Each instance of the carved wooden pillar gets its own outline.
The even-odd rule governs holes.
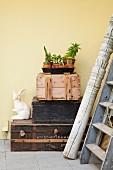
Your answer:
[[[95,101],[96,97],[101,85],[102,80],[105,74],[106,68],[107,65],[111,54],[113,51],[113,14],[110,20],[110,23],[106,31],[103,42],[102,43],[99,54],[94,67],[93,67],[90,78],[87,85],[86,90],[84,95],[79,109],[77,115],[72,129],[68,140],[63,153],[65,157],[67,157],[71,159],[76,159],[78,150],[87,124],[89,117],[90,114]]]

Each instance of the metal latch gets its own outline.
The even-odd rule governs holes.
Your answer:
[[[57,135],[59,131],[57,130],[59,129],[54,129],[54,135]]]
[[[19,133],[20,137],[25,137],[26,134],[24,130],[20,130],[20,135]]]

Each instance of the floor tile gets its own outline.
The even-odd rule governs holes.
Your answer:
[[[0,140],[0,152],[5,152],[5,147],[4,140]]]
[[[33,159],[18,159],[12,160],[14,159],[8,159],[7,162],[7,168],[11,169],[12,167],[12,169],[17,168],[21,169],[24,168],[25,169],[26,168],[33,167],[34,166],[38,168],[38,166],[37,161],[36,161]]]
[[[5,152],[0,152],[0,162],[4,160],[5,162],[5,155],[6,157]]]
[[[12,168],[14,169],[11,168],[7,168],[7,170],[41,170],[36,166],[30,166],[32,167],[22,168]]]
[[[0,170],[5,170],[6,168],[6,160],[1,160],[0,163]]]
[[[100,168],[100,164],[87,164],[81,165],[80,163],[80,159],[72,160],[64,158],[62,152],[53,151],[53,152],[46,151],[34,152],[11,152],[10,149],[10,141],[8,140],[0,140],[0,170],[99,170]],[[94,157],[93,160],[94,161],[95,161]]]
[[[4,142],[5,146],[5,150],[6,152],[10,152],[11,150],[10,144],[10,140],[5,140],[5,144]]]
[[[58,167],[60,166],[52,167],[53,166],[49,167],[45,166],[46,167],[41,167],[40,170],[72,170],[72,168],[68,166],[64,166]]]
[[[35,154],[32,152],[6,152],[6,158],[7,160],[10,159],[14,159],[12,160],[18,159],[16,160],[21,159],[27,159],[32,158],[30,159],[35,159]]]
[[[101,165],[100,167],[100,165],[89,164],[87,165],[83,166],[85,165],[73,166],[69,166],[73,169],[71,170],[100,170]]]

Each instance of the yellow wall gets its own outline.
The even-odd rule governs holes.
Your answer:
[[[50,52],[59,54],[63,55],[72,42],[76,42],[80,43],[82,49],[77,56],[76,71],[80,74],[81,78],[81,91],[82,95],[83,95],[92,67],[94,64],[97,57],[102,40],[109,20],[113,12],[113,0],[48,0],[0,0],[0,138],[4,138],[4,137],[1,131],[2,123],[4,121],[10,120],[10,117],[15,114],[12,111],[13,106],[12,95],[12,90],[19,90],[25,87],[26,91],[23,98],[27,103],[31,105],[31,101],[36,92],[35,81],[37,73],[41,71],[42,62],[44,55],[43,46],[45,45]]]

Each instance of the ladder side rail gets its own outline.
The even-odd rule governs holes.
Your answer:
[[[98,104],[96,110],[95,114],[93,115],[92,120],[89,127],[84,143],[84,144],[82,148],[81,156],[80,160],[81,164],[85,164],[86,162],[86,165],[89,161],[91,153],[92,152],[88,150],[86,146],[86,144],[94,143],[96,142],[96,138],[98,133],[98,131],[95,127],[94,128],[92,124],[95,123],[102,122],[103,120],[103,116],[105,112],[106,114],[106,108],[103,107]],[[102,96],[101,99],[106,98],[106,94],[108,96],[110,96],[110,94],[112,90],[112,88],[108,86],[107,87],[106,85],[107,91],[103,91],[105,92],[105,96]],[[100,143],[100,140],[99,141]]]
[[[100,113],[98,114],[94,114],[91,121],[89,128],[87,132],[87,134],[83,145],[81,154],[80,159],[80,163],[83,164],[88,164],[90,158],[91,152],[86,146],[87,144],[91,144],[96,142],[96,138],[98,133],[98,129],[92,126],[94,125],[91,124],[95,123],[102,122],[103,113],[105,110],[105,108],[100,106],[99,104],[98,107],[99,111],[100,109]]]
[[[104,133],[100,131],[99,131],[97,136],[96,143],[98,145],[100,145],[102,138]],[[107,109],[106,109],[104,114],[102,123],[106,124],[107,126],[108,124],[108,116],[107,113],[108,115],[107,111],[108,113]],[[112,102],[113,100],[113,91],[111,91],[111,93],[109,101]],[[110,116],[111,114],[113,111],[113,110],[110,110]]]
[[[106,108],[103,107],[99,105],[99,103],[98,104],[96,108],[95,112],[92,118],[92,120],[89,127],[84,143],[84,146],[83,144],[80,160],[81,164],[85,164],[86,162],[86,165],[89,161],[91,153],[91,151],[90,151],[86,148],[86,144],[94,143],[96,142],[96,138],[97,136],[98,130],[91,125],[94,123],[102,122],[103,118]],[[102,92],[100,98],[99,102],[100,102],[107,101],[108,101],[112,90],[112,86],[107,85],[106,82],[106,81],[110,81],[113,80],[113,60],[112,60],[108,74],[104,84]]]
[[[110,65],[110,68],[108,72],[108,74],[103,87],[99,101],[99,104],[101,102],[105,102],[109,100],[110,96],[113,86],[106,85],[108,84],[105,82],[110,81],[112,80],[113,82],[113,58]],[[94,111],[96,112],[99,110],[97,109]],[[98,105],[97,106],[98,108]]]
[[[113,170],[113,135],[110,139],[108,149],[107,147],[106,155],[105,159],[102,164],[101,170]]]

